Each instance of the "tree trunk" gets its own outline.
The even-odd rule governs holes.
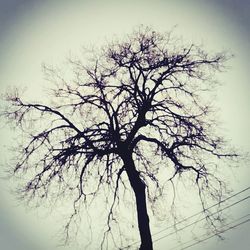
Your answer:
[[[146,187],[144,183],[141,179],[139,175],[139,172],[136,170],[134,162],[132,158],[132,155],[127,155],[123,157],[123,159],[126,170],[130,183],[135,195],[136,201],[137,212],[138,224],[140,234],[141,242],[140,250],[153,250],[152,238],[151,235],[149,223],[149,218],[147,213],[146,198],[145,189]]]

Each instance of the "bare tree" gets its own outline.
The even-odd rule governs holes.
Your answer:
[[[232,151],[227,152],[227,146],[222,138],[216,134],[216,122],[213,117],[214,110],[206,95],[214,86],[212,79],[214,73],[221,70],[227,58],[225,53],[210,55],[199,46],[184,46],[180,39],[174,39],[171,32],[164,34],[156,32],[149,28],[140,28],[123,40],[110,43],[104,47],[85,64],[79,59],[70,59],[70,64],[73,68],[73,80],[67,80],[55,70],[48,67],[46,71],[57,83],[53,91],[54,96],[50,104],[25,102],[17,93],[7,93],[8,108],[4,111],[5,116],[21,128],[29,143],[18,145],[19,158],[13,173],[32,173],[25,185],[20,191],[28,199],[47,197],[52,189],[57,191],[58,196],[68,190],[75,191],[74,211],[65,229],[69,228],[72,217],[79,212],[78,204],[82,201],[87,203],[90,197],[94,198],[104,185],[108,185],[113,195],[108,216],[106,235],[111,229],[111,221],[115,219],[113,211],[120,195],[119,189],[122,184],[125,191],[132,187],[135,198],[141,243],[140,250],[153,249],[152,239],[150,229],[147,202],[151,203],[160,198],[166,182],[171,182],[182,173],[190,173],[186,176],[195,183],[199,191],[201,201],[205,209],[207,195],[220,200],[224,189],[223,182],[214,175],[218,158],[232,159],[238,156]],[[172,175],[164,177],[164,171],[169,171]]]

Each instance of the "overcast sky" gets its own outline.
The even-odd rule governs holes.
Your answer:
[[[119,35],[131,32],[136,25],[143,24],[152,26],[160,31],[167,31],[177,24],[176,33],[188,41],[202,43],[211,51],[227,50],[236,55],[229,64],[229,71],[218,77],[224,84],[218,92],[218,105],[221,111],[220,116],[223,123],[225,136],[236,146],[246,151],[250,151],[250,138],[249,134],[250,122],[250,93],[249,72],[250,66],[249,59],[250,19],[249,15],[250,1],[246,0],[237,1],[231,0],[189,1],[181,0],[177,1],[163,0],[149,1],[145,0],[109,1],[90,1],[78,0],[67,1],[0,0],[0,92],[4,92],[9,86],[16,85],[29,87],[27,93],[33,97],[40,96],[45,84],[41,70],[41,64],[45,62],[52,65],[61,63],[69,53],[78,53],[82,45],[94,44],[99,46],[115,34]],[[0,243],[4,250],[36,249],[47,250],[57,244],[55,234],[58,227],[52,217],[32,211],[27,211],[21,207],[16,207],[17,202],[8,192],[5,181],[1,181],[0,202]],[[216,239],[212,239],[189,249],[224,250],[247,249],[250,243],[249,238],[249,223],[225,233],[226,240],[221,242]],[[235,191],[239,191],[249,185],[249,169],[244,166],[233,171],[231,183]],[[10,139],[11,133],[7,128],[1,128],[1,165],[9,158],[6,146],[14,142]],[[246,215],[250,207],[247,200],[231,210],[234,219]],[[155,250],[165,250],[167,245],[173,247],[178,244],[175,237],[162,239],[155,244]],[[161,228],[155,227],[153,233],[165,227],[161,222]],[[71,247],[67,249],[75,249],[76,245]],[[184,242],[189,240],[184,237]],[[194,213],[191,208],[190,214]]]

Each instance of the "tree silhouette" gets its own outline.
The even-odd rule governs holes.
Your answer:
[[[219,200],[224,189],[223,181],[217,178],[214,171],[217,166],[217,159],[231,159],[238,156],[232,151],[228,149],[222,137],[216,135],[216,122],[213,116],[214,110],[205,94],[214,88],[213,74],[222,69],[227,57],[225,53],[210,55],[199,46],[192,45],[188,46],[182,45],[181,39],[173,38],[171,32],[164,34],[156,32],[149,28],[140,28],[122,40],[110,43],[104,47],[85,64],[80,59],[71,59],[70,64],[73,68],[73,79],[67,80],[51,68],[46,68],[46,73],[58,83],[53,89],[53,97],[50,104],[26,102],[20,97],[17,91],[6,95],[9,105],[4,112],[5,116],[21,128],[28,142],[24,141],[18,147],[19,157],[13,173],[22,173],[29,172],[26,184],[20,191],[23,196],[29,200],[46,198],[51,192],[55,192],[58,196],[69,190],[76,195],[74,201],[74,212],[65,227],[68,231],[72,219],[79,211],[78,204],[82,201],[87,203],[92,198],[107,184],[113,195],[107,221],[107,230],[104,235],[102,246],[107,233],[111,230],[111,222],[114,218],[114,210],[120,196],[119,188],[122,184],[125,191],[132,188],[136,204],[139,231],[141,241],[140,250],[153,249],[147,205],[160,198],[166,182],[171,182],[178,176],[185,172],[190,173],[186,176],[195,183],[199,190],[200,198],[205,211],[205,198],[209,195]],[[165,171],[171,174],[164,176]]]

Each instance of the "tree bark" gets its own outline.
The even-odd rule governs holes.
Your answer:
[[[151,234],[150,230],[149,219],[147,211],[146,198],[145,190],[146,188],[145,184],[141,179],[139,175],[139,172],[136,170],[134,162],[132,158],[132,155],[127,155],[123,157],[123,159],[126,170],[130,183],[135,195],[136,201],[137,213],[138,225],[140,234],[141,242],[140,250],[153,250],[153,247]]]

